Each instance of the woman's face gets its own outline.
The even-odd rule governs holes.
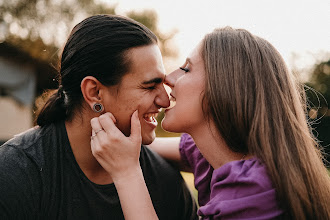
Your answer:
[[[191,53],[182,66],[165,77],[165,83],[172,88],[171,97],[172,102],[175,102],[175,106],[168,108],[165,112],[165,116],[162,122],[163,129],[172,132],[179,132],[177,133],[185,132],[191,134],[194,130],[198,130],[202,126],[206,124],[202,109],[202,101],[204,93],[205,75],[204,63],[201,56],[200,51],[201,44],[199,44]]]

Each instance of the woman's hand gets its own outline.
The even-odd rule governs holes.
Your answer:
[[[140,169],[139,159],[141,146],[141,127],[137,110],[132,114],[131,121],[131,135],[127,137],[115,126],[116,118],[110,113],[106,113],[91,120],[92,132],[91,145],[91,149],[94,156],[105,170],[110,174],[114,182],[135,174],[137,169]]]
[[[141,136],[141,127],[137,111],[135,111],[132,116],[131,121],[131,134],[128,138],[115,126],[116,118],[110,113],[106,113],[98,117],[91,120],[92,131],[91,146],[92,152],[94,156],[105,170],[111,175],[117,190],[125,219],[128,220],[147,219],[154,220],[158,219],[157,215],[155,211],[145,182],[139,160],[142,139]],[[144,213],[141,215],[137,215],[137,213]]]

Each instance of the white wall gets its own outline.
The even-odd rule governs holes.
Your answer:
[[[16,134],[20,133],[32,127],[33,125],[32,110],[32,106],[25,105],[21,105],[13,99],[9,97],[0,97],[0,140],[7,140],[11,138]]]

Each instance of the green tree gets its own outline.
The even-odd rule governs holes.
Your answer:
[[[2,37],[2,40],[7,42],[22,49],[35,57],[50,61],[57,58],[57,50],[62,47],[66,37],[69,33],[71,29],[76,23],[89,15],[99,13],[108,13],[113,14],[115,11],[115,7],[111,7],[101,3],[95,4],[93,0],[72,0],[68,1],[62,0],[16,0],[12,1],[0,1],[0,23],[5,33]]]
[[[316,64],[314,70],[313,70],[311,78],[307,84],[309,86],[319,93],[319,96],[321,96],[320,101],[317,100],[317,97],[315,96],[310,95],[309,97],[311,102],[316,103],[314,102],[319,102],[320,106],[324,108],[328,108],[330,101],[330,60],[323,62]],[[323,113],[325,112],[320,112]]]
[[[0,1],[0,42],[6,42],[20,49],[37,59],[48,63],[57,69],[59,57],[59,51],[62,47],[73,26],[85,18],[95,14],[116,14],[116,5],[111,5],[95,0],[4,0]],[[172,41],[176,31],[174,30],[167,33],[162,32],[158,26],[158,17],[156,12],[152,10],[144,10],[140,12],[130,11],[125,15],[140,22],[146,26],[156,34],[159,40],[159,45],[165,60],[168,58],[175,58],[178,52],[172,48]],[[42,105],[44,97],[40,96],[36,103],[37,106]],[[158,131],[162,132],[162,128],[158,127]]]
[[[73,26],[83,19],[94,14],[116,14],[116,5],[111,5],[93,0],[13,0],[11,1],[0,1],[0,42],[5,41],[27,52],[37,58],[42,59],[51,63],[58,61],[58,51],[63,45],[67,37]],[[176,56],[176,52],[168,48],[175,33],[174,31],[165,34],[158,29],[158,18],[156,12],[151,10],[146,10],[139,13],[132,11],[126,15],[142,23],[152,30],[159,38],[160,44],[164,57]]]
[[[128,12],[127,16],[145,25],[146,26],[156,34],[160,42],[160,47],[162,51],[162,55],[166,57],[177,57],[177,50],[175,50],[175,48],[171,46],[172,40],[175,35],[178,32],[175,30],[173,30],[167,33],[164,33],[160,31],[157,24],[158,24],[158,17],[154,10],[145,10],[141,12],[132,11]]]
[[[330,161],[330,113],[329,109],[330,97],[330,59],[327,61],[321,62],[315,65],[309,82],[305,84],[311,88],[307,88],[306,93],[308,99],[309,107],[309,114],[310,120],[313,130],[314,135],[316,136],[324,150],[326,154],[327,161]],[[329,162],[327,165],[330,166]]]

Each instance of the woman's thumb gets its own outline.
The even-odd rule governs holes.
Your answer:
[[[131,133],[130,138],[131,138],[136,141],[142,142],[141,139],[141,126],[140,121],[138,115],[138,110],[137,110],[132,114],[131,121]]]

